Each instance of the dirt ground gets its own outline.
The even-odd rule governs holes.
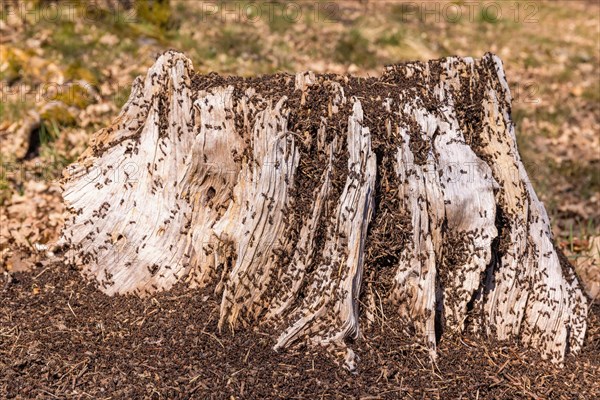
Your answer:
[[[5,398],[180,399],[263,399],[268,398],[337,399],[422,399],[518,399],[597,399],[600,395],[600,307],[597,303],[592,309],[588,334],[581,354],[567,359],[562,369],[539,359],[535,355],[513,343],[493,343],[467,336],[458,338],[444,337],[440,343],[438,365],[432,365],[425,350],[402,333],[393,319],[379,320],[370,325],[361,320],[362,337],[352,344],[360,358],[357,373],[351,374],[317,351],[311,353],[304,348],[278,353],[272,350],[272,338],[259,330],[243,329],[234,333],[217,331],[219,305],[209,296],[210,290],[190,290],[182,287],[144,299],[128,296],[107,297],[82,280],[77,270],[61,264],[38,265],[31,273],[16,273],[1,291],[0,318],[0,397]]]

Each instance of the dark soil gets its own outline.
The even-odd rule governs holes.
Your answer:
[[[108,297],[83,280],[78,271],[59,264],[38,265],[31,273],[16,273],[0,290],[0,398],[91,398],[95,399],[182,398],[214,399],[319,398],[467,398],[512,399],[516,398],[591,399],[600,397],[600,305],[592,306],[588,335],[581,354],[569,357],[563,370],[538,359],[535,355],[512,343],[493,343],[465,336],[461,338],[443,337],[439,345],[439,358],[436,366],[431,365],[426,352],[402,333],[399,324],[390,319],[369,324],[361,320],[362,336],[353,346],[360,358],[357,372],[353,375],[337,365],[323,353],[302,348],[277,354],[271,349],[273,339],[255,328],[219,333],[217,329],[218,305],[208,290],[192,290],[181,287],[144,299],[131,296]]]

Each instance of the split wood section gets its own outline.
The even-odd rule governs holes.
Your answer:
[[[433,357],[440,333],[460,333],[466,329],[499,339],[518,339],[539,349],[542,355],[560,363],[566,354],[580,349],[586,329],[587,303],[571,266],[555,247],[546,211],[534,192],[517,150],[509,90],[500,59],[488,53],[482,59],[454,58],[389,66],[379,79],[307,73],[249,78],[196,75],[190,61],[180,53],[168,52],[158,59],[145,78],[135,79],[130,98],[117,119],[109,127],[98,132],[79,161],[66,170],[63,196],[72,214],[65,226],[62,239],[68,260],[82,266],[84,274],[98,281],[100,289],[110,295],[134,292],[142,295],[171,288],[179,280],[200,287],[213,285],[215,295],[221,297],[220,326],[231,328],[261,323],[273,330],[276,350],[301,342],[323,345],[342,355],[348,368],[353,369],[357,360],[345,339],[359,336],[359,316],[366,315],[365,322],[396,312],[429,347]]]

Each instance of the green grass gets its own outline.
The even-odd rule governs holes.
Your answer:
[[[558,137],[561,133],[561,126],[570,120],[572,113],[570,107],[566,105],[557,104],[553,110],[543,107],[536,108],[532,109],[527,103],[533,101],[540,96],[531,92],[526,89],[519,88],[520,92],[516,91],[513,94],[514,98],[513,103],[512,119],[517,126],[517,131],[520,132],[519,128],[524,118],[527,118],[535,124],[542,122],[548,123],[550,128],[545,126],[539,127],[539,131],[535,132],[523,133],[521,136],[528,134],[532,136],[539,133],[545,137]]]
[[[94,102],[95,99],[92,97],[87,88],[78,83],[74,83],[71,85],[66,85],[53,96],[48,98],[49,101],[58,101],[70,107],[75,107],[82,110]],[[65,114],[64,106],[60,111]],[[57,118],[62,120],[63,118]]]
[[[296,22],[291,19],[282,15],[274,15],[268,19],[268,25],[271,32],[282,33],[286,31],[291,29],[291,28]]]
[[[43,167],[41,171],[37,171],[36,174],[38,178],[48,182],[60,179],[63,169],[70,164],[76,161],[76,157],[68,157],[51,142],[41,145],[40,150],[40,159],[43,160]]]
[[[196,39],[190,35],[181,34],[175,30],[168,35],[168,39],[174,49],[175,48],[183,52],[191,59],[194,66],[197,67],[206,64],[206,61],[215,60],[218,54],[217,48],[213,45],[212,46],[205,41]]]
[[[60,136],[60,131],[58,125],[60,124],[56,120],[52,119],[51,120],[43,119],[39,130],[39,134],[40,146],[48,146],[48,144],[56,140]]]
[[[11,187],[9,183],[2,177],[0,177],[0,205],[4,205],[5,202],[10,198],[12,194],[11,191]]]
[[[478,11],[477,18],[477,22],[480,24],[487,24],[496,25],[502,22],[507,21],[511,19],[506,13],[509,11],[509,7],[503,6],[502,3],[494,3],[482,2],[477,6],[473,8]]]
[[[596,108],[600,102],[600,83],[597,79],[593,84],[585,88],[582,94],[582,97],[586,100],[591,102],[596,103]]]
[[[261,54],[262,50],[262,46],[259,38],[256,34],[249,32],[239,32],[230,28],[226,28],[219,32],[215,38],[214,43],[215,49],[217,53],[224,53],[234,57],[239,57],[244,54],[251,55]]]
[[[404,23],[417,19],[422,18],[422,15],[420,15],[420,8],[417,2],[403,2],[401,3],[392,5],[390,8],[389,15],[390,19],[395,22]]]
[[[588,219],[587,221],[582,221],[579,223],[571,223],[569,226],[568,234],[563,238],[567,240],[569,252],[573,255],[569,258],[578,258],[584,255],[588,256],[586,249],[582,249],[584,254],[581,254],[581,251],[577,251],[576,244],[577,241],[584,240],[588,239],[588,238],[600,235],[600,231],[597,225],[597,222],[592,219]]]
[[[557,82],[562,83],[560,84],[571,83],[574,81],[574,71],[573,67],[569,65],[565,65],[563,69],[556,77]]]
[[[42,122],[42,127],[46,126],[48,132],[54,132],[58,133],[58,127],[65,127],[76,126],[77,120],[65,106],[59,103],[55,103],[55,105],[51,107],[46,108],[44,112],[40,115]]]
[[[62,55],[65,60],[75,61],[83,56],[88,50],[88,49],[93,47],[93,43],[90,43],[84,40],[81,33],[76,31],[74,22],[68,21],[60,21],[55,24],[51,37],[46,43],[47,48],[55,51]]]
[[[578,197],[588,200],[594,195],[600,193],[600,165],[591,163],[583,163],[577,160],[566,160],[561,163],[557,163],[552,160],[548,160],[547,165],[549,171],[560,175],[570,182],[576,182],[579,189]]]
[[[376,55],[370,48],[369,40],[364,37],[358,29],[352,29],[340,38],[336,46],[334,55],[337,62],[348,64],[355,64],[364,67],[374,67],[377,63]]]
[[[1,61],[6,62],[6,68],[0,72],[0,80],[6,82],[10,85],[18,81],[22,78],[22,66],[18,60],[14,57],[11,57],[11,54],[8,54],[7,59]]]
[[[1,103],[2,105],[2,116],[1,120],[4,121],[15,122],[21,120],[34,105],[29,102],[16,99],[14,100],[10,100]]]
[[[102,75],[100,71],[96,68],[92,67],[93,68],[88,67],[79,59],[70,63],[67,67],[64,74],[66,79],[73,80],[83,80],[91,84],[97,84],[100,80]]]
[[[16,185],[11,181],[15,179],[19,180],[21,176],[22,168],[20,163],[16,162],[14,155],[4,153],[0,151],[0,206],[4,206],[10,199],[15,190],[19,195],[23,195],[23,189],[22,185]]]
[[[156,0],[152,1],[144,0],[135,0],[135,9],[138,19],[147,23],[160,29],[167,29],[171,27],[173,22],[171,9],[169,0]]]
[[[524,64],[526,68],[536,68],[541,66],[542,64],[538,57],[537,57],[533,54],[528,54],[524,60]]]
[[[377,39],[375,43],[378,45],[389,46],[399,46],[403,44],[405,39],[405,33],[401,31],[396,31],[394,32],[385,34]]]
[[[40,146],[39,149],[39,158],[43,167],[34,170],[34,174],[37,179],[41,179],[47,182],[53,181],[60,178],[64,168],[76,160],[76,156],[68,156],[62,148],[57,144],[66,127],[59,122],[53,119],[43,119],[39,131]]]

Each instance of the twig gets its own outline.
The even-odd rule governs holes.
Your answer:
[[[216,340],[220,345],[222,348],[226,348],[225,347],[221,341],[214,335],[210,333],[203,330],[200,332],[209,336]]]
[[[69,302],[67,302],[67,304],[70,310],[75,317],[77,317],[72,308],[73,307],[71,307]]]
[[[9,354],[9,356],[11,355],[15,348],[17,343],[20,338],[21,334],[21,332],[19,332],[17,337],[11,348],[11,349],[8,354]]]

